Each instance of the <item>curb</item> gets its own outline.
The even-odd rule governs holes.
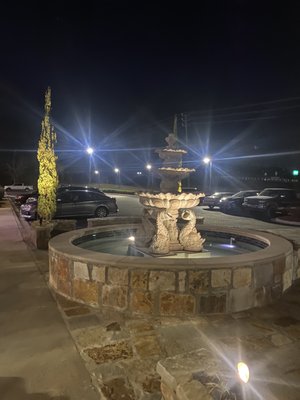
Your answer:
[[[300,220],[299,222],[297,221],[290,221],[278,218],[276,218],[272,221],[285,225],[296,226],[300,226]]]

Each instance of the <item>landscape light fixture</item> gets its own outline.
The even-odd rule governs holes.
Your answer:
[[[249,380],[250,374],[248,366],[243,362],[239,362],[237,365],[238,375],[242,382],[247,383]]]

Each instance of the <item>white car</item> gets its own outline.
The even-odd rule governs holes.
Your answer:
[[[4,186],[4,190],[8,192],[11,191],[33,191],[33,186],[29,185],[24,185],[24,183],[15,183],[15,184]]]

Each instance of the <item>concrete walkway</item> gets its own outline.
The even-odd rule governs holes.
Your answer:
[[[94,400],[100,398],[91,383],[90,378],[71,338],[55,302],[39,269],[34,254],[23,241],[20,231],[21,227],[9,205],[4,202],[0,202],[0,400]],[[46,254],[41,254],[40,262],[46,265]]]

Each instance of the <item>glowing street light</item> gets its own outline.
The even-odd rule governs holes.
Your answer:
[[[94,171],[95,175],[98,175],[100,173],[98,172],[100,171],[96,170]]]
[[[211,161],[210,157],[207,156],[203,158],[203,162],[206,164],[209,164]]]
[[[95,150],[91,147],[88,147],[86,150],[86,152],[90,155],[92,155],[94,151]]]
[[[119,168],[115,168],[114,171],[117,175],[120,171]]]
[[[151,164],[147,164],[146,167],[146,168],[149,172],[152,168],[152,165]]]
[[[243,362],[239,362],[237,365],[238,375],[242,382],[247,383],[249,380],[250,374],[248,366]]]

